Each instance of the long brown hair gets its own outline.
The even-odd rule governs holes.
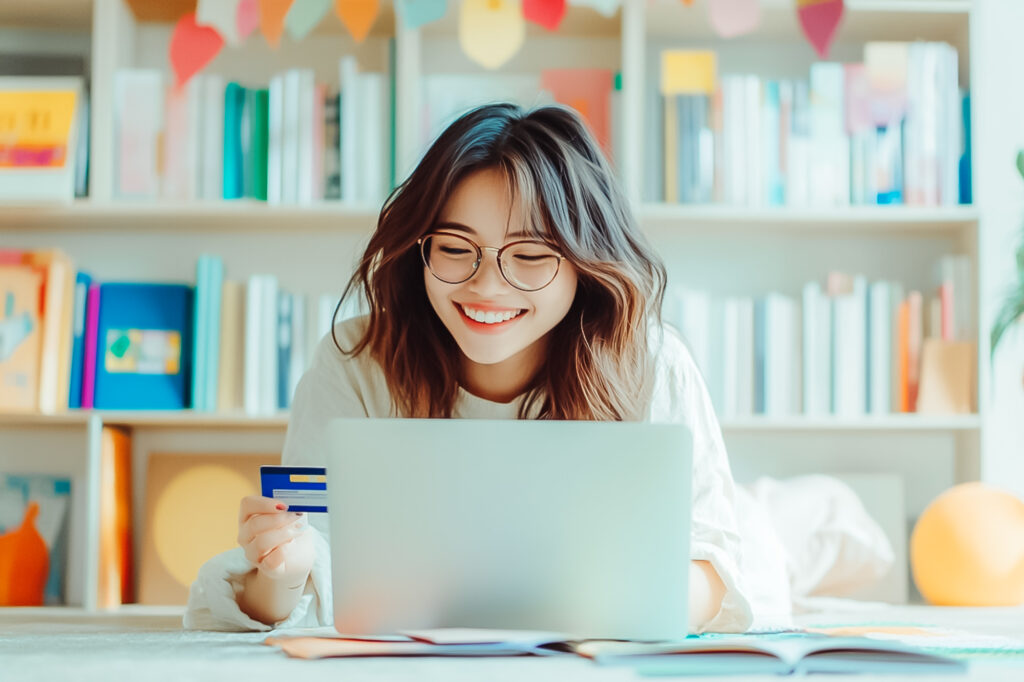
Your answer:
[[[370,309],[366,332],[351,351],[341,348],[331,327],[335,345],[349,356],[367,351],[383,369],[396,414],[411,417],[450,417],[458,395],[461,351],[431,306],[424,287],[424,271],[416,241],[432,228],[458,183],[473,171],[490,168],[501,170],[527,224],[521,228],[553,241],[578,271],[577,291],[569,312],[550,332],[547,355],[520,408],[520,419],[534,411],[539,418],[585,420],[642,420],[651,392],[653,361],[648,344],[649,324],[659,322],[665,287],[665,267],[638,227],[612,169],[583,120],[571,109],[555,104],[525,111],[513,103],[483,105],[462,115],[435,140],[411,175],[388,196],[365,252],[341,299],[361,290]]]

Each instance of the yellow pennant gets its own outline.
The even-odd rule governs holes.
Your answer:
[[[497,69],[518,52],[524,42],[525,34],[525,21],[523,17],[520,3],[516,0],[465,0],[462,4],[459,17],[459,38],[462,49],[471,59],[488,69]]]

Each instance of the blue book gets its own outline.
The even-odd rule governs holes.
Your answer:
[[[69,396],[68,407],[72,409],[82,408],[82,394],[84,359],[87,298],[89,287],[92,281],[91,276],[84,272],[77,272],[74,297],[73,326],[73,340],[71,362]]]
[[[204,389],[206,374],[206,356],[205,352],[207,333],[207,319],[206,310],[208,283],[208,256],[200,255],[196,268],[196,283],[193,310],[193,335],[192,346],[194,353],[192,368],[190,406],[197,411],[205,411],[205,393]]]
[[[101,285],[100,294],[103,303],[99,313],[97,344],[98,349],[95,386],[95,407],[99,409],[184,409],[188,404],[192,362],[193,290],[189,285],[137,283],[106,283]]]
[[[766,327],[767,301],[763,297],[755,300],[754,311],[754,414],[766,414],[766,367],[765,363],[766,351]]]
[[[245,99],[245,88],[234,82],[229,82],[225,89],[223,151],[223,187],[222,194],[224,199],[236,199],[244,196],[244,167],[242,119]]]
[[[205,390],[204,401],[205,409],[209,411],[216,411],[218,404],[218,384],[221,326],[221,315],[224,273],[224,267],[222,259],[216,256],[210,256],[208,260],[207,297],[207,336],[205,350],[205,360],[206,376],[204,386]]]

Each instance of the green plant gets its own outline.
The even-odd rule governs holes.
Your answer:
[[[1024,315],[1024,239],[1016,251],[1017,277],[1016,281],[1012,286],[997,315],[991,331],[991,353],[994,355],[997,346],[1004,333],[1019,319]],[[1024,151],[1019,151],[1016,158],[1016,165],[1019,172],[1024,179]]]

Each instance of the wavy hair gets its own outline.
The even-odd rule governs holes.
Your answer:
[[[461,351],[428,300],[417,239],[430,231],[459,182],[478,169],[499,169],[527,224],[521,228],[555,243],[579,273],[575,298],[566,316],[551,330],[546,359],[527,390],[518,416],[572,420],[642,420],[652,391],[653,361],[648,343],[649,324],[659,320],[666,278],[664,265],[641,232],[612,169],[583,120],[574,110],[556,104],[525,110],[511,103],[483,105],[464,114],[439,135],[410,175],[386,199],[370,241],[335,310],[353,293],[361,290],[370,311],[366,332],[351,350],[341,348],[331,326],[335,345],[348,356],[366,352],[382,367],[396,414],[409,417],[450,417],[458,395]]]

